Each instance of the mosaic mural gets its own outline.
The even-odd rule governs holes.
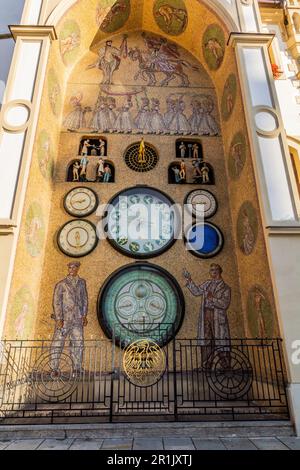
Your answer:
[[[12,306],[10,312],[9,319],[10,317],[10,324],[8,334],[11,339],[23,339],[30,338],[32,331],[32,320],[34,316],[34,299],[29,288],[26,286],[22,286],[17,292],[12,302]]]
[[[80,44],[81,40],[81,35],[80,28],[78,23],[72,20],[67,20],[63,25],[61,31],[59,35],[59,41],[60,51],[61,57],[65,65],[73,64],[75,60],[79,51]]]
[[[50,137],[46,130],[42,130],[39,134],[38,139],[38,148],[37,152],[40,171],[44,178],[48,180],[52,180],[54,170],[53,149],[53,145]]]
[[[96,12],[96,22],[99,27],[103,32],[107,33],[111,33],[116,31],[123,27],[127,21],[130,15],[131,8],[131,4],[130,0],[119,0],[115,1],[109,0],[102,0],[97,7]]]
[[[26,216],[25,229],[26,245],[28,253],[33,257],[37,257],[41,252],[45,236],[45,227],[43,213],[42,209],[38,202],[34,201],[30,206],[27,212]]]
[[[204,57],[207,64],[210,70],[217,70],[222,64],[224,58],[225,52],[225,36],[223,30],[217,24],[213,24],[208,26],[203,36],[202,45]]]
[[[233,111],[235,104],[237,93],[237,80],[235,75],[234,74],[230,74],[226,81],[224,88],[222,99],[221,107],[222,115],[223,119],[226,121],[229,119]]]
[[[229,153],[228,165],[228,169],[230,176],[233,180],[237,180],[241,176],[246,160],[246,139],[244,133],[240,131],[240,132],[236,133],[232,140]]]
[[[69,104],[63,126],[70,131],[84,131],[118,133],[201,135],[214,136],[219,135],[219,127],[215,94],[212,90],[211,83],[203,67],[190,56],[186,57],[178,46],[161,37],[142,33],[134,40],[125,36],[119,40],[107,41],[99,48],[97,61],[90,64],[85,72],[87,81],[93,69],[100,72],[100,93],[98,83],[89,84],[77,90],[69,99]]]
[[[51,68],[48,73],[48,96],[52,112],[57,117],[60,113],[61,108],[62,104],[62,100],[61,89],[57,75],[54,69],[52,68]]]
[[[188,20],[188,13],[185,4],[183,0],[156,0],[154,4],[153,10],[153,14],[156,22],[160,29],[166,33],[170,35],[179,35],[183,33],[187,26]]]
[[[272,309],[268,295],[264,289],[259,285],[254,285],[250,290],[248,295],[247,306],[247,310],[248,326],[252,337],[273,337],[274,331],[274,317]]]
[[[250,201],[246,201],[241,207],[239,211],[238,219],[237,224],[237,234],[239,247],[245,255],[250,255],[253,251],[255,247],[256,242],[258,233],[258,223],[256,211]]]

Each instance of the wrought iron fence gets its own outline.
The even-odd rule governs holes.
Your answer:
[[[196,420],[289,419],[285,378],[280,339],[238,339],[209,341],[196,339],[175,339],[162,347],[147,346],[150,356],[143,352],[139,344],[139,349],[129,350],[127,345],[119,347],[112,340],[86,341],[82,351],[81,345],[72,343],[59,352],[50,341],[7,341],[0,343],[0,424],[65,423],[168,420],[185,421]],[[79,352],[81,361],[80,369],[73,356]]]

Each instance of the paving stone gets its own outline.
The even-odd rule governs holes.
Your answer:
[[[6,450],[35,450],[40,446],[43,441],[43,439],[21,439],[19,440],[15,440],[10,443],[5,449]]]
[[[250,439],[255,445],[259,450],[289,450],[287,446],[286,446],[280,441],[277,438],[273,437],[265,437],[263,438],[252,438]]]
[[[135,438],[133,442],[133,450],[163,450],[163,442],[162,438]]]
[[[222,438],[221,440],[227,450],[257,450],[257,448],[249,439],[245,438]]]
[[[74,440],[75,439],[45,439],[43,443],[39,446],[38,450],[68,450]]]
[[[86,438],[84,439],[75,439],[69,449],[70,450],[98,450],[100,449],[103,442],[103,439],[96,439]]]
[[[226,450],[226,448],[219,438],[214,438],[202,439],[198,438],[194,438],[192,439],[196,449],[199,450]]]
[[[134,439],[122,438],[113,438],[109,439],[104,439],[101,449],[102,450],[132,450],[133,440]]]
[[[167,450],[195,450],[195,447],[193,443],[191,438],[165,438],[163,439],[164,443],[164,449]]]
[[[278,439],[290,449],[293,450],[300,450],[300,437],[278,437]]]

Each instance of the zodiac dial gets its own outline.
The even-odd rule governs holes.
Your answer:
[[[174,243],[175,221],[177,221],[174,203],[170,198],[163,193],[155,189],[143,186],[128,189],[119,193],[110,201],[107,216],[107,224],[105,228],[110,242],[113,246],[124,254],[131,257],[138,258],[148,258],[156,256],[160,254],[167,249]]]
[[[175,334],[179,328],[183,317],[184,307],[183,295],[179,286],[174,278],[164,270],[150,264],[136,263],[119,270],[106,282],[100,293],[98,303],[98,320],[109,338],[114,337],[118,344],[127,345],[145,336],[161,345],[169,341]]]

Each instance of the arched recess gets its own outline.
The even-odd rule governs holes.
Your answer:
[[[225,46],[230,31],[239,29],[228,18],[229,13],[221,8],[221,2],[189,0],[186,4],[190,13],[190,25],[182,35],[170,36],[159,29],[152,15],[145,15],[144,24],[127,25],[113,33],[102,35],[99,47],[110,38],[119,48],[122,34],[139,34],[143,31],[151,35],[162,37],[180,49],[183,58],[194,65],[198,64],[206,81],[204,94],[214,96],[214,110],[211,114],[218,126],[218,132],[204,133],[205,145],[205,160],[211,163],[215,171],[216,181],[214,191],[218,200],[222,201],[217,220],[224,233],[226,243],[218,261],[223,266],[227,282],[232,286],[233,292],[231,324],[234,336],[242,337],[247,329],[247,299],[249,291],[259,278],[268,291],[268,296],[272,300],[272,293],[262,231],[260,229],[257,245],[253,247],[253,254],[246,257],[242,251],[235,250],[238,226],[238,215],[241,208],[241,193],[246,201],[251,201],[259,218],[259,213],[254,176],[250,155],[242,98],[238,82],[234,49]],[[87,0],[75,1],[62,1],[46,23],[56,25],[59,41],[53,45],[49,60],[47,81],[40,111],[39,128],[50,130],[57,126],[57,137],[53,134],[53,141],[58,141],[54,187],[49,190],[49,199],[53,201],[50,211],[45,216],[49,222],[44,258],[38,261],[42,274],[29,281],[38,298],[36,333],[42,337],[47,336],[51,327],[47,319],[43,318],[44,306],[52,304],[52,288],[65,271],[66,259],[53,245],[53,237],[58,227],[64,225],[66,216],[58,207],[69,188],[65,186],[66,168],[77,157],[81,137],[90,133],[90,129],[84,129],[80,132],[69,132],[60,125],[76,104],[94,108],[99,94],[100,72],[97,68],[86,70],[90,64],[97,61],[97,48],[91,51],[91,45],[98,31],[95,21],[95,12],[86,12]],[[108,157],[115,165],[117,176],[115,184],[97,186],[101,202],[107,202],[109,196],[124,188],[125,184],[135,185],[141,183],[141,175],[130,173],[121,157],[124,149],[137,140],[137,135],[123,133],[119,139],[110,139]],[[105,277],[116,268],[115,263],[122,263],[110,249],[104,241],[99,246],[98,251],[82,262],[82,276],[89,279],[89,293],[92,299],[96,297],[99,285],[105,281]],[[143,183],[165,190],[167,185],[168,165],[175,157],[175,143],[176,135],[151,135],[151,143],[160,150],[160,159],[156,169],[143,174]],[[204,54],[203,37],[208,27],[216,25],[223,30],[225,54],[223,60],[216,64],[207,62]],[[61,41],[64,24],[70,20],[78,22],[81,30],[81,45],[75,50],[76,54],[68,64],[64,62],[61,52]],[[169,257],[172,262],[169,268],[179,280],[182,276],[182,269],[176,262],[183,254],[184,246],[178,241]],[[238,179],[231,178],[227,160],[235,157],[232,149],[240,149],[243,166]],[[83,76],[90,77],[95,90],[89,101],[85,102],[85,89],[80,90]],[[189,299],[190,314],[196,327],[199,306],[196,300]],[[178,191],[178,202],[183,203],[188,188],[179,186],[170,190]],[[88,336],[99,329],[92,315],[87,332]],[[22,257],[16,262],[19,277],[29,275],[20,268]],[[205,265],[197,280],[205,280],[209,265]],[[194,273],[198,272],[198,261],[184,258],[184,262],[194,264]],[[37,185],[29,184],[27,196],[29,200]],[[192,95],[185,104],[190,106],[188,118],[192,115]],[[53,103],[53,96],[66,104]],[[220,5],[219,15],[212,6]],[[61,95],[57,94],[58,82],[61,89]],[[70,101],[73,93],[77,100]],[[50,87],[51,101],[47,96]],[[173,82],[178,87],[180,79]],[[101,128],[95,135],[102,135]],[[124,105],[120,100],[119,108]],[[139,69],[135,65],[135,74]],[[189,68],[190,73],[197,73]],[[165,77],[159,76],[160,82]]]
[[[224,24],[229,31],[240,32],[240,27],[237,20],[237,17],[232,13],[236,11],[235,0],[231,0],[230,5],[228,3],[221,0],[198,0],[198,2],[209,8],[212,11],[224,22]],[[66,14],[68,10],[76,4],[79,0],[63,0],[59,2],[59,3],[49,15],[44,24],[56,26],[64,15]],[[83,0],[87,2],[88,4],[88,0]],[[140,0],[141,2],[145,0]]]

